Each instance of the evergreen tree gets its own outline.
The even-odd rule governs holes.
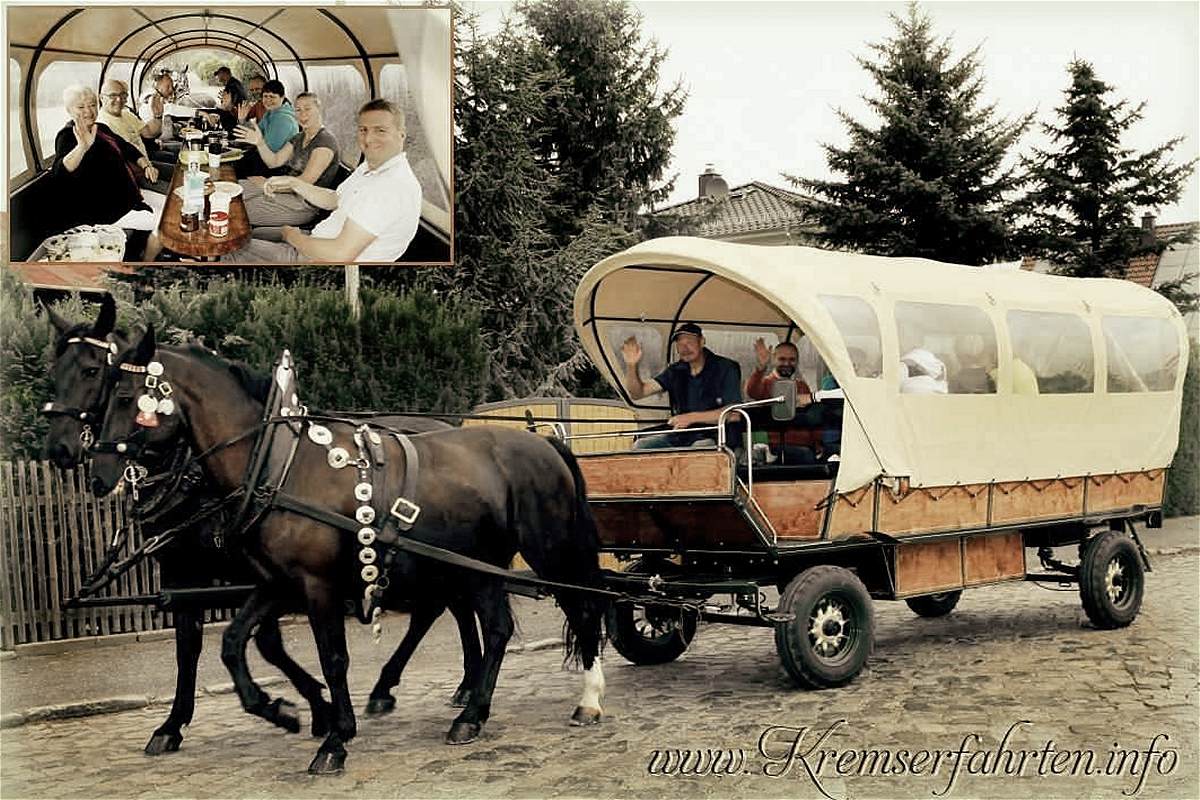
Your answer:
[[[864,98],[882,122],[875,129],[838,111],[849,132],[850,142],[846,148],[824,145],[828,165],[842,180],[791,178],[794,184],[817,196],[810,210],[821,230],[817,241],[829,246],[891,256],[916,256],[976,265],[999,260],[1016,252],[1009,227],[1016,211],[1007,196],[1019,185],[1015,170],[1004,166],[1005,155],[1030,124],[1029,116],[1012,121],[996,117],[995,105],[980,105],[983,87],[977,47],[955,62],[948,39],[936,40],[930,18],[911,4],[905,17],[890,15],[896,29],[895,37],[869,46],[878,60],[857,59],[878,85],[879,96]]]
[[[1098,78],[1091,63],[1077,59],[1068,66],[1072,84],[1065,90],[1065,104],[1056,110],[1059,125],[1047,123],[1040,126],[1052,141],[1052,150],[1034,150],[1034,156],[1025,160],[1031,187],[1026,202],[1029,221],[1026,227],[1030,253],[1048,259],[1061,273],[1084,277],[1123,276],[1129,258],[1151,252],[1159,252],[1172,241],[1190,241],[1195,231],[1181,233],[1162,242],[1144,242],[1137,220],[1138,208],[1157,208],[1178,201],[1196,162],[1174,165],[1168,158],[1183,137],[1177,137],[1141,154],[1121,145],[1122,134],[1143,117],[1144,102],[1132,108],[1126,100],[1112,101],[1108,97],[1113,88]]]
[[[539,162],[556,181],[550,188],[552,203],[547,218],[554,239],[563,245],[583,230],[583,221],[596,211],[602,219],[634,231],[640,224],[639,212],[670,195],[673,179],[661,184],[674,140],[673,120],[681,113],[687,96],[679,83],[660,91],[659,70],[667,52],[642,36],[640,15],[624,0],[525,0],[517,5],[518,14],[548,63],[538,80],[545,94],[545,126],[533,141]]]

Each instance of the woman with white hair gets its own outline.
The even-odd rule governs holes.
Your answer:
[[[141,173],[150,183],[157,179],[157,169],[143,154],[97,119],[99,106],[96,92],[89,87],[77,85],[66,88],[62,99],[71,121],[56,135],[53,179],[66,190],[60,193],[61,230],[82,224],[112,224],[126,229],[156,231],[165,203],[165,195],[140,189],[136,176]],[[151,247],[157,252],[156,237],[152,237]]]

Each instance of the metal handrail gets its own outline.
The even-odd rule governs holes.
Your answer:
[[[729,406],[722,410],[717,422],[718,434],[718,448],[725,446],[725,421],[728,414],[737,412],[746,422],[745,439],[745,449],[747,469],[747,490],[748,496],[753,497],[753,455],[752,422],[745,409],[785,402],[785,398],[781,395],[776,397],[746,402]]]

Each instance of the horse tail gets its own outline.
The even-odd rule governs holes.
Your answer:
[[[604,625],[610,602],[607,596],[563,590],[555,595],[565,614],[564,631],[564,665],[578,665],[588,670],[602,650],[605,636]],[[599,562],[599,539],[596,523],[587,500],[586,482],[576,458],[567,444],[555,437],[547,437],[546,441],[557,451],[571,474],[574,485],[573,522],[573,540],[576,545],[573,573],[568,580],[588,587],[603,588],[603,582]]]

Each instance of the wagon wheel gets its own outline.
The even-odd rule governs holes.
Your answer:
[[[693,641],[697,628],[696,613],[676,606],[618,602],[609,610],[608,633],[613,646],[625,659],[638,666],[668,663],[677,659]],[[644,574],[654,571],[643,561],[637,561],[626,569],[627,573]]]
[[[782,663],[793,680],[802,687],[815,689],[836,687],[850,682],[865,665],[873,644],[874,616],[870,597],[865,587],[855,574],[842,567],[824,565],[809,568],[793,578],[781,595],[778,612],[795,616],[791,621],[777,623],[775,630],[776,645]]]
[[[1097,628],[1112,629],[1128,626],[1136,617],[1141,607],[1144,589],[1144,572],[1140,554],[1130,538],[1116,531],[1106,531],[1089,540],[1082,548],[1079,572],[1079,586],[1082,605],[1088,617]]]
[[[912,611],[921,617],[941,617],[951,612],[956,606],[962,594],[961,590],[951,591],[911,598],[907,598],[905,602]]]

